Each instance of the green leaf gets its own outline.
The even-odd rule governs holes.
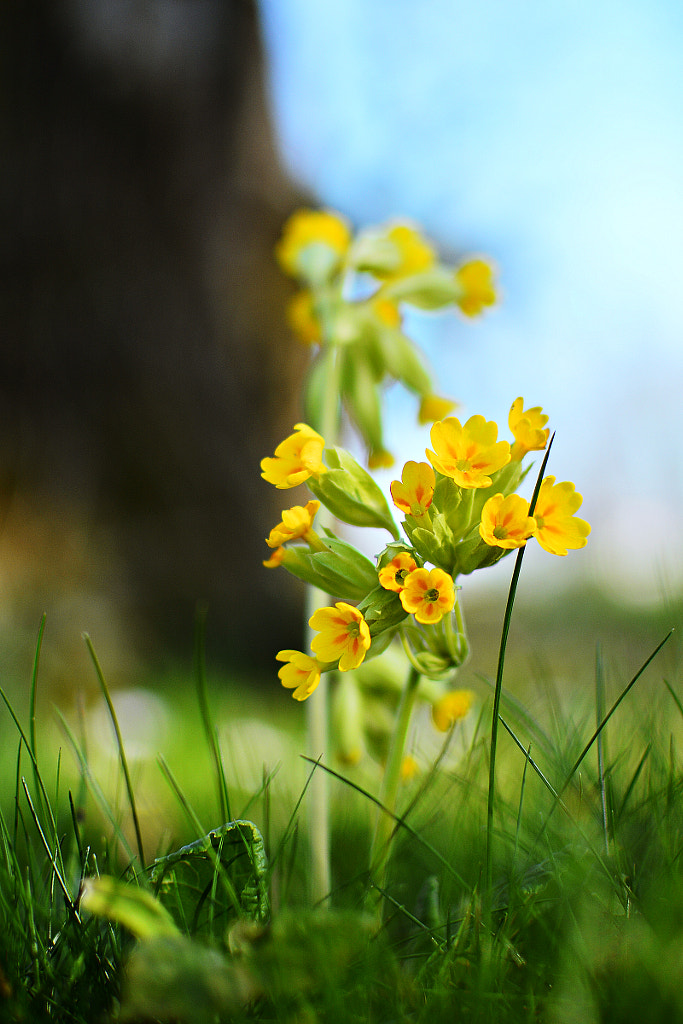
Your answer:
[[[157,937],[178,935],[179,932],[171,916],[159,900],[148,891],[109,876],[104,875],[86,879],[83,884],[80,906],[93,914],[121,924],[134,934],[138,939],[148,939]]]

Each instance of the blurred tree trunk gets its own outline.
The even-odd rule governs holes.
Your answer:
[[[9,0],[0,11],[1,278],[0,291],[0,467],[6,511],[5,544],[30,516],[54,517],[85,546],[79,571],[92,591],[128,605],[132,617],[189,647],[195,603],[208,602],[210,633],[247,658],[254,645],[264,660],[279,646],[290,646],[301,608],[298,589],[288,589],[285,574],[263,570],[264,538],[288,500],[260,480],[259,463],[297,419],[296,393],[306,357],[284,328],[282,312],[288,289],[271,256],[283,220],[300,199],[277,163],[264,88],[263,59],[256,6],[247,0]],[[51,565],[46,565],[40,601],[50,609]],[[65,585],[69,588],[69,558],[54,550]]]

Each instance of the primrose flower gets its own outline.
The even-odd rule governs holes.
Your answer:
[[[506,441],[496,442],[498,427],[494,421],[487,421],[480,414],[469,418],[463,426],[456,417],[450,417],[433,424],[430,435],[435,451],[427,450],[426,454],[438,472],[453,479],[461,488],[479,488],[491,486],[492,480],[490,474],[501,468],[510,461],[510,444]]]
[[[487,500],[483,507],[479,531],[480,535],[486,544],[510,550],[524,546],[527,540],[536,531],[536,522],[529,514],[529,502],[514,493],[505,497],[501,492]]]
[[[324,277],[335,270],[350,246],[351,232],[347,222],[337,214],[331,212],[302,209],[295,212],[285,223],[282,236],[275,248],[276,257],[282,269],[292,277],[317,277],[317,273],[311,273],[312,265],[318,260],[325,272]]]
[[[390,452],[383,448],[378,448],[371,451],[368,456],[368,466],[370,469],[391,468],[395,461],[394,457]]]
[[[576,492],[574,484],[567,481],[555,484],[555,476],[548,476],[542,481],[533,515],[537,527],[535,535],[542,547],[550,553],[563,556],[567,554],[568,549],[578,549],[585,546],[591,529],[589,523],[573,515],[582,504],[582,496]]]
[[[304,653],[294,650],[284,650],[276,654],[276,660],[286,662],[277,674],[283,686],[294,690],[292,695],[294,699],[302,701],[308,698],[317,687],[320,681],[320,663],[314,658]]]
[[[457,407],[457,403],[449,399],[432,394],[427,394],[422,396],[421,402],[418,414],[418,423],[425,424],[442,419]]]
[[[401,481],[393,481],[390,486],[391,495],[395,505],[407,515],[419,518],[425,515],[432,502],[436,481],[434,471],[428,463],[417,463],[409,460],[404,466]]]
[[[397,555],[385,566],[379,570],[379,581],[381,586],[385,589],[399,593],[405,585],[406,577],[417,568],[416,562],[406,550]]]
[[[385,280],[393,280],[415,274],[431,267],[436,262],[436,255],[433,249],[416,229],[407,224],[396,224],[388,230],[386,237],[395,246],[398,256],[398,263],[390,270],[385,271],[373,270],[375,276]]]
[[[496,296],[494,285],[494,272],[490,264],[480,259],[474,259],[463,264],[455,271],[455,278],[462,291],[456,302],[461,311],[468,317],[474,317],[480,314],[485,307],[495,304]]]
[[[310,427],[305,424],[297,424],[294,429],[299,433],[292,434],[277,446],[273,457],[264,458],[261,462],[262,477],[280,489],[291,489],[312,476],[316,477],[327,470],[322,461],[322,454],[325,443],[323,438]]]
[[[311,649],[325,662],[339,661],[338,667],[341,672],[356,668],[362,663],[371,643],[369,628],[362,615],[356,608],[344,602],[337,602],[335,606],[318,609],[309,620],[310,627],[319,633],[311,642]]]
[[[263,561],[263,566],[269,568],[277,568],[282,564],[285,554],[285,548],[281,546],[275,549],[269,559]]]
[[[548,418],[540,406],[523,411],[523,397],[515,400],[511,407],[508,419],[508,425],[515,438],[511,451],[512,460],[521,460],[529,451],[542,450],[547,446],[549,434],[549,428],[545,428]]]
[[[453,580],[448,573],[438,568],[431,569],[417,568],[406,577],[403,588],[398,595],[405,611],[414,615],[418,623],[425,624],[433,624],[439,622],[444,615],[453,609],[455,601],[455,592]]]
[[[302,289],[293,296],[286,307],[286,319],[289,326],[300,341],[306,345],[320,344],[322,340],[322,334],[321,325],[315,313],[312,293],[306,289]]]
[[[472,705],[474,696],[470,690],[454,690],[448,692],[432,705],[432,719],[435,726],[440,732],[447,732],[455,722],[465,717],[468,713]]]
[[[412,755],[408,754],[403,757],[403,759],[401,763],[399,775],[401,782],[405,783],[410,781],[416,777],[420,771],[419,765],[416,759]]]
[[[301,538],[307,539],[312,530],[313,519],[320,507],[320,501],[312,500],[305,506],[296,506],[282,512],[282,521],[271,530],[266,542],[270,548],[277,548],[289,541]],[[318,541],[317,535],[313,534],[312,539]]]
[[[370,308],[379,321],[385,326],[393,328],[398,328],[401,324],[401,313],[395,301],[380,295],[375,295],[370,302]]]

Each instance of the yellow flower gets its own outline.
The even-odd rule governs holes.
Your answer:
[[[309,655],[295,650],[284,650],[276,654],[276,660],[286,662],[279,671],[278,675],[283,686],[294,690],[292,695],[294,699],[302,701],[308,698],[317,687],[320,681],[320,663]]]
[[[390,486],[391,495],[395,505],[406,514],[418,518],[424,516],[432,502],[435,486],[435,476],[434,471],[428,463],[417,463],[409,460],[404,466],[402,474],[402,481],[393,481]]]
[[[277,548],[289,541],[301,538],[306,539],[312,528],[313,519],[320,507],[320,501],[312,500],[305,506],[295,506],[282,512],[282,521],[271,530],[266,542],[270,548]]]
[[[405,755],[401,763],[400,772],[400,780],[403,782],[409,782],[419,774],[420,769],[417,760],[411,755]]]
[[[312,476],[316,477],[327,470],[322,461],[322,454],[325,443],[322,437],[305,424],[297,424],[294,429],[298,432],[291,435],[278,445],[273,456],[261,460],[262,477],[280,489],[288,489],[296,486]]]
[[[282,269],[293,277],[309,277],[307,259],[317,250],[324,261],[326,269],[330,271],[336,268],[347,251],[351,241],[351,232],[345,219],[336,213],[306,209],[302,209],[295,212],[285,223],[282,236],[275,248],[276,257]]]
[[[449,399],[431,394],[427,394],[422,397],[418,416],[418,423],[424,424],[436,421],[442,419],[457,407],[457,403]]]
[[[447,693],[432,705],[432,719],[436,728],[443,732],[447,732],[455,722],[465,717],[472,706],[474,695],[470,690],[454,690]]]
[[[459,308],[466,316],[471,317],[479,315],[485,307],[495,304],[496,300],[496,294],[494,286],[494,272],[490,264],[481,259],[474,259],[463,264],[456,270],[455,275],[456,282],[462,289],[461,295],[456,301]]]
[[[381,296],[374,296],[370,302],[370,308],[379,321],[385,326],[395,328],[401,327],[401,314],[395,301]]]
[[[270,558],[263,561],[264,567],[273,568],[279,567],[282,563],[285,553],[285,547],[278,547],[272,554]]]
[[[505,441],[496,442],[498,427],[494,421],[487,421],[480,414],[469,418],[463,426],[457,418],[450,417],[434,424],[429,435],[436,451],[427,450],[426,454],[437,471],[453,480],[462,488],[478,488],[491,486],[492,481],[489,475],[510,462],[510,444]]]
[[[364,659],[371,642],[369,628],[362,615],[356,608],[344,602],[337,602],[335,606],[318,609],[309,620],[310,627],[319,633],[311,642],[311,649],[325,662],[339,661],[338,667],[341,672],[359,667]]]
[[[541,406],[523,411],[523,397],[515,400],[511,407],[508,420],[509,427],[515,438],[511,451],[512,460],[521,460],[529,451],[542,450],[547,446],[549,434],[549,428],[544,428],[548,420],[548,416],[542,412]]]
[[[501,492],[487,500],[483,507],[479,533],[486,544],[506,549],[511,549],[524,546],[528,538],[535,532],[536,522],[529,514],[529,502],[514,493],[505,497]]]
[[[393,280],[415,274],[430,268],[436,262],[436,255],[433,249],[426,241],[418,230],[409,225],[403,224],[397,224],[387,231],[386,238],[395,246],[398,256],[398,262],[391,270],[383,271],[373,270],[374,275],[384,280]]]
[[[585,546],[591,529],[589,523],[573,515],[582,504],[582,496],[576,492],[574,484],[567,481],[555,484],[555,476],[548,476],[542,482],[533,514],[537,527],[535,536],[543,548],[550,553],[563,556],[567,554],[568,549],[578,549]]]
[[[417,568],[416,562],[408,552],[404,551],[395,556],[390,562],[379,571],[379,581],[381,586],[385,589],[399,593],[405,585],[405,579],[411,572]]]
[[[455,592],[453,580],[446,572],[438,568],[431,569],[417,568],[406,577],[404,586],[399,595],[403,607],[406,612],[414,614],[416,620],[422,624],[434,624],[454,608]]]
[[[389,452],[381,447],[370,452],[368,456],[368,466],[370,469],[391,468],[395,461],[394,456]]]
[[[286,311],[286,319],[289,326],[300,341],[307,345],[320,344],[322,340],[321,325],[315,313],[312,294],[309,290],[303,289],[296,293],[289,302]]]

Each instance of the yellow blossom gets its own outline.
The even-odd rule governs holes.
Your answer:
[[[386,280],[393,280],[415,274],[430,268],[436,262],[436,255],[433,249],[426,241],[418,230],[408,224],[396,224],[387,231],[386,237],[396,248],[398,255],[398,263],[391,270],[383,271],[373,271],[376,277]]]
[[[399,595],[404,610],[414,615],[418,623],[425,624],[433,624],[441,620],[444,615],[453,609],[455,601],[455,592],[453,580],[446,572],[438,568],[431,569],[417,568],[406,577],[404,586]]]
[[[302,701],[308,698],[317,687],[320,681],[320,663],[314,658],[304,653],[294,650],[284,650],[276,654],[276,660],[286,662],[278,673],[283,686],[294,690],[292,695],[294,699]]]
[[[582,504],[582,496],[576,491],[573,483],[567,481],[555,484],[555,476],[548,476],[542,482],[533,514],[537,527],[535,536],[543,548],[550,553],[563,556],[567,554],[568,549],[578,549],[585,546],[591,529],[589,523],[573,515]]]
[[[271,568],[279,567],[282,563],[285,553],[285,548],[281,546],[274,550],[269,559],[263,561],[264,567]]]
[[[513,403],[510,410],[508,421],[509,427],[515,439],[511,452],[511,459],[520,461],[529,451],[542,450],[546,447],[550,430],[544,426],[548,421],[548,416],[543,413],[540,406],[531,408],[525,411],[523,407],[523,398],[519,397]]]
[[[395,505],[407,515],[419,518],[425,515],[432,502],[436,482],[434,471],[428,463],[409,461],[404,466],[401,481],[393,481],[390,486],[391,495]]]
[[[282,236],[275,248],[276,258],[284,271],[294,277],[306,276],[306,255],[315,247],[326,250],[326,261],[330,262],[331,268],[339,264],[349,247],[351,240],[351,232],[345,219],[336,213],[306,209],[302,209],[295,212],[285,223]]]
[[[311,532],[313,520],[320,507],[320,501],[312,500],[305,506],[295,506],[282,512],[282,521],[271,530],[266,542],[270,548],[277,548],[289,541],[301,538],[306,539]],[[315,540],[319,539],[315,536]]]
[[[388,451],[382,448],[378,448],[371,451],[368,456],[368,466],[370,469],[391,468],[395,461],[394,456]]]
[[[401,763],[400,772],[400,780],[403,782],[409,782],[419,774],[420,769],[417,760],[411,755],[405,755]]]
[[[396,328],[400,327],[401,323],[401,315],[396,302],[383,296],[379,295],[372,298],[370,302],[370,308],[379,321],[385,326]]]
[[[471,317],[479,315],[485,307],[495,304],[496,296],[494,285],[494,272],[490,264],[481,259],[474,259],[463,264],[456,270],[455,275],[456,282],[462,290],[461,295],[456,301],[459,308],[466,316]]]
[[[416,562],[413,558],[406,550],[397,555],[385,566],[379,570],[379,579],[380,585],[385,589],[399,593],[404,587],[406,578],[411,572],[417,568]]]
[[[418,415],[418,423],[425,424],[439,420],[445,417],[457,407],[457,403],[449,399],[432,394],[427,394],[422,397]]]
[[[491,486],[492,481],[489,475],[510,462],[510,444],[506,441],[496,442],[498,427],[494,421],[487,421],[480,414],[469,418],[463,426],[456,417],[450,417],[433,424],[430,435],[435,451],[427,450],[426,454],[438,472],[453,479],[461,488],[478,488]]]
[[[311,642],[311,649],[325,662],[339,662],[338,667],[341,672],[359,667],[364,659],[371,642],[369,628],[362,615],[356,608],[344,602],[338,602],[332,607],[325,607],[317,610],[309,620],[310,627],[319,633]]]
[[[307,345],[320,344],[322,340],[321,326],[315,312],[312,294],[309,290],[303,289],[296,293],[288,303],[286,311],[286,319],[289,326],[301,342]]]
[[[536,528],[536,522],[529,514],[529,502],[514,493],[506,497],[500,492],[487,500],[483,507],[479,532],[486,544],[506,549],[523,547]]]
[[[294,429],[298,432],[291,435],[277,446],[273,457],[264,458],[261,462],[262,477],[280,489],[291,489],[312,476],[316,477],[327,470],[322,461],[322,454],[325,443],[323,438],[306,424],[297,424]]]
[[[443,732],[447,732],[453,724],[467,715],[473,703],[474,694],[467,690],[454,690],[448,692],[432,705],[432,719],[436,728]]]

